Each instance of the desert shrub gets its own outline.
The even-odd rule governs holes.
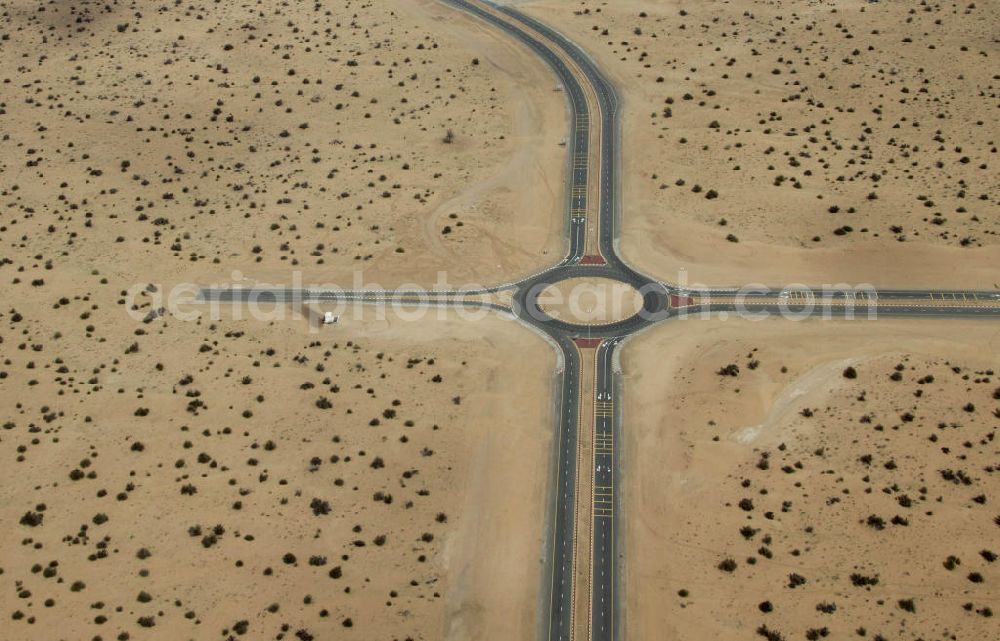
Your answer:
[[[769,641],[784,641],[784,637],[778,632],[770,629],[765,625],[761,625],[756,631],[758,635],[765,638]]]
[[[734,572],[737,567],[737,563],[734,559],[730,558],[726,558],[721,561],[717,566],[718,569],[725,572],[730,573]]]
[[[36,527],[41,525],[44,518],[43,514],[37,512],[27,511],[21,518],[19,522],[22,525],[30,527]]]
[[[864,587],[877,585],[879,581],[878,575],[868,576],[857,573],[852,573],[850,576],[851,584],[857,587]]]
[[[329,502],[318,498],[313,498],[310,504],[310,506],[315,516],[325,515],[330,513],[331,509]]]

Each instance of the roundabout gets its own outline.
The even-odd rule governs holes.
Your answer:
[[[536,327],[553,338],[600,337],[623,337],[670,317],[670,293],[667,287],[652,279],[638,276],[615,265],[582,267],[578,265],[561,265],[519,284],[512,298],[512,311],[522,321]]]

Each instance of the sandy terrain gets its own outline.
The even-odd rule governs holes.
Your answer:
[[[366,282],[391,286],[407,282],[433,283],[438,270],[448,270],[452,282],[494,282],[537,271],[562,257],[564,149],[556,144],[564,135],[567,109],[548,69],[520,47],[471,18],[432,0],[263,7],[225,3],[168,4],[142,12],[100,3],[52,4],[4,2],[0,16],[0,161],[3,247],[20,240],[59,269],[113,263],[121,279],[223,281],[237,268],[250,279],[287,283],[291,269],[302,269],[308,282],[352,282],[352,270],[364,269]]]
[[[994,439],[1000,420],[1000,329],[988,322],[895,321],[815,322],[686,321],[664,325],[630,342],[625,349],[625,476],[627,575],[626,627],[629,638],[687,639],[822,639],[983,639],[995,636],[1000,583],[1000,514],[996,508],[998,444]]]
[[[93,638],[200,639],[249,628],[249,638],[273,638],[285,627],[299,638],[528,638],[535,630],[550,438],[552,351],[513,322],[493,318],[474,323],[459,320],[379,321],[371,309],[361,321],[348,314],[338,328],[310,334],[305,323],[224,320],[210,325],[164,320],[85,333],[77,317],[88,304],[75,300],[55,312],[3,314],[2,413],[0,452],[5,462],[0,503],[0,576],[5,639],[89,639]],[[88,321],[107,329],[120,310],[96,311]],[[136,327],[146,327],[146,335],[130,336]]]
[[[749,282],[869,282],[879,285],[944,285],[993,288],[1000,256],[996,120],[997,50],[993,27],[1000,17],[997,3],[919,4],[886,0],[874,6],[860,0],[767,2],[760,0],[690,2],[686,0],[534,0],[518,6],[556,26],[590,52],[619,87],[624,101],[624,217],[622,251],[635,265],[668,280],[678,281],[683,267],[690,281],[718,285]]]
[[[352,283],[352,270],[364,268],[365,284],[434,283],[437,270],[448,269],[451,281],[495,281],[546,266],[561,256],[564,101],[543,64],[473,20],[430,0],[313,5],[34,3],[0,2],[0,325],[0,454],[5,462],[0,493],[0,608],[5,639],[399,638],[432,639],[526,638],[535,630],[551,420],[552,351],[529,332],[498,318],[471,323],[453,317],[404,323],[344,315],[342,325],[315,334],[305,320],[182,322],[156,300],[175,282],[227,282],[235,268],[250,282],[288,283],[295,268],[306,282]]]
[[[542,291],[538,299],[539,307],[552,317],[569,322],[584,324],[602,324],[624,319],[633,316],[641,310],[643,304],[642,295],[630,285],[609,279],[593,278],[570,278],[550,286]]]
[[[247,5],[197,2],[145,5],[0,1],[0,399],[0,609],[4,639],[525,639],[535,635],[552,421],[552,351],[529,332],[496,316],[472,324],[451,314],[409,322],[368,312],[319,331],[302,319],[182,321],[156,300],[174,282],[271,282],[362,284],[434,283],[443,269],[453,285],[514,280],[562,257],[565,103],[545,65],[501,34],[431,0]],[[998,602],[995,413],[997,333],[986,323],[730,324],[690,322],[660,328],[633,342],[627,353],[628,628],[635,638],[746,638],[759,629],[788,638],[834,636],[983,639]],[[764,3],[539,0],[523,5],[580,41],[620,83],[626,98],[624,252],[637,266],[665,278],[715,283],[860,280],[882,284],[993,286],[998,262],[994,112],[995,5],[912,11],[903,3]],[[736,377],[715,373],[738,363]]]

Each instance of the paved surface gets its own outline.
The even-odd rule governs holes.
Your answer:
[[[541,614],[545,640],[572,641],[580,615],[575,610],[574,571],[578,562],[576,547],[578,450],[580,425],[593,430],[592,498],[589,506],[591,535],[588,628],[591,640],[615,641],[621,638],[619,568],[622,561],[616,529],[622,518],[618,474],[621,425],[615,367],[616,350],[627,335],[677,316],[783,314],[794,318],[864,316],[872,309],[880,316],[971,318],[1000,318],[1000,291],[866,289],[842,291],[808,287],[740,289],[736,288],[684,289],[651,278],[631,268],[616,250],[620,207],[620,136],[619,99],[615,89],[590,58],[560,33],[511,7],[493,5],[483,0],[442,0],[510,34],[549,64],[564,89],[571,115],[567,147],[571,169],[567,189],[567,255],[559,264],[519,281],[479,289],[447,291],[379,290],[364,291],[275,288],[261,289],[202,289],[203,301],[296,303],[343,301],[355,303],[416,305],[427,304],[486,308],[511,313],[550,337],[561,348],[564,365],[560,390],[553,492],[549,509],[550,528],[542,599],[549,605]],[[633,317],[607,325],[583,326],[553,319],[537,307],[540,293],[553,283],[581,276],[610,278],[630,284],[643,294],[643,309]],[[573,338],[605,338],[597,347],[593,414],[580,412],[581,400],[592,392],[580,390],[580,354]],[[591,256],[585,261],[588,225],[596,223],[601,265]],[[475,300],[476,295],[512,290],[511,306]],[[598,187],[597,222],[589,217],[596,205],[588,201],[596,159]],[[592,128],[599,127],[599,150],[590,149]],[[596,98],[597,113],[592,113],[583,82]]]
[[[594,404],[591,568],[590,629],[592,639],[613,639],[618,626],[617,610],[614,606],[619,585],[617,569],[619,560],[616,516],[620,514],[619,497],[617,490],[619,426],[614,372],[615,350],[622,338],[613,338],[603,342],[596,352],[595,399]]]

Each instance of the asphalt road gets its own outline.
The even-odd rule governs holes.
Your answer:
[[[555,458],[556,472],[553,498],[550,502],[548,554],[544,565],[543,600],[549,604],[543,616],[546,639],[552,640],[569,639],[573,636],[574,610],[574,575],[575,571],[577,463],[580,385],[580,355],[570,339],[562,338],[557,341],[564,355]]]
[[[785,317],[789,320],[802,320],[808,318],[849,319],[875,319],[887,317],[960,318],[993,318],[1000,319],[1000,307],[929,307],[912,304],[905,304],[875,307],[871,309],[861,305],[844,307],[839,305],[829,306],[771,302],[737,304],[718,303],[693,307],[686,311],[688,315],[700,313],[715,315],[723,313],[748,320],[759,320],[763,314]]]
[[[686,290],[683,295],[694,296],[694,304],[684,308],[669,310],[668,315],[685,315],[721,312],[733,314],[752,320],[759,318],[761,313],[778,314],[791,319],[811,317],[842,318],[911,317],[915,316],[965,318],[1000,317],[1000,292],[981,290],[911,290],[864,288],[823,288],[791,287],[782,289],[774,288],[749,289],[743,291],[725,290]]]
[[[673,293],[680,293],[698,296],[720,296],[741,294],[748,299],[762,298],[766,299],[789,298],[812,298],[816,300],[849,299],[861,301],[896,300],[931,301],[1000,302],[1000,290],[893,289],[862,285],[854,286],[842,286],[812,287],[801,285],[794,285],[785,287],[759,286],[745,286],[741,288],[689,289],[683,290],[675,289]],[[666,283],[665,287],[673,289]]]
[[[567,256],[555,266],[516,282],[462,291],[366,291],[278,288],[208,288],[201,291],[201,299],[208,302],[298,303],[331,301],[470,306],[513,312],[520,320],[546,334],[562,349],[563,361],[552,490],[542,598],[547,604],[541,615],[547,641],[572,641],[577,620],[574,575],[577,559],[577,463],[580,425],[593,426],[594,439],[591,548],[590,552],[589,619],[590,639],[616,641],[622,637],[618,605],[621,556],[616,529],[622,517],[618,447],[622,428],[614,368],[615,353],[624,337],[662,321],[695,314],[748,316],[779,313],[799,318],[815,317],[866,316],[869,304],[876,304],[877,316],[960,318],[1000,318],[1000,291],[881,290],[845,293],[818,288],[761,288],[747,292],[736,302],[737,288],[684,289],[651,278],[631,268],[616,250],[620,216],[620,100],[615,89],[592,60],[562,34],[511,7],[493,5],[481,0],[442,0],[502,30],[524,44],[550,66],[563,89],[571,115],[567,146],[569,168],[566,201]],[[546,287],[565,279],[584,276],[609,278],[630,284],[643,294],[643,310],[631,318],[601,326],[578,325],[547,316],[538,306],[538,297]],[[573,338],[605,338],[597,348],[593,416],[580,414],[580,354]],[[598,248],[605,265],[582,264],[593,203],[588,202],[595,158],[590,147],[591,130],[600,125],[598,159]],[[459,299],[463,295],[495,292],[513,289],[512,307]],[[596,97],[598,113],[591,113],[582,82],[586,83]],[[691,295],[706,302],[673,308],[670,303]],[[561,56],[568,57],[581,72],[578,78]]]
[[[620,424],[618,418],[614,371],[614,353],[622,338],[611,338],[601,343],[596,352],[593,445],[592,523],[590,621],[591,637],[595,639],[612,639],[618,627],[617,610],[615,601],[618,585],[618,564],[619,558],[616,532],[617,522],[616,517],[620,512],[616,478],[619,465],[617,444],[619,440]]]

